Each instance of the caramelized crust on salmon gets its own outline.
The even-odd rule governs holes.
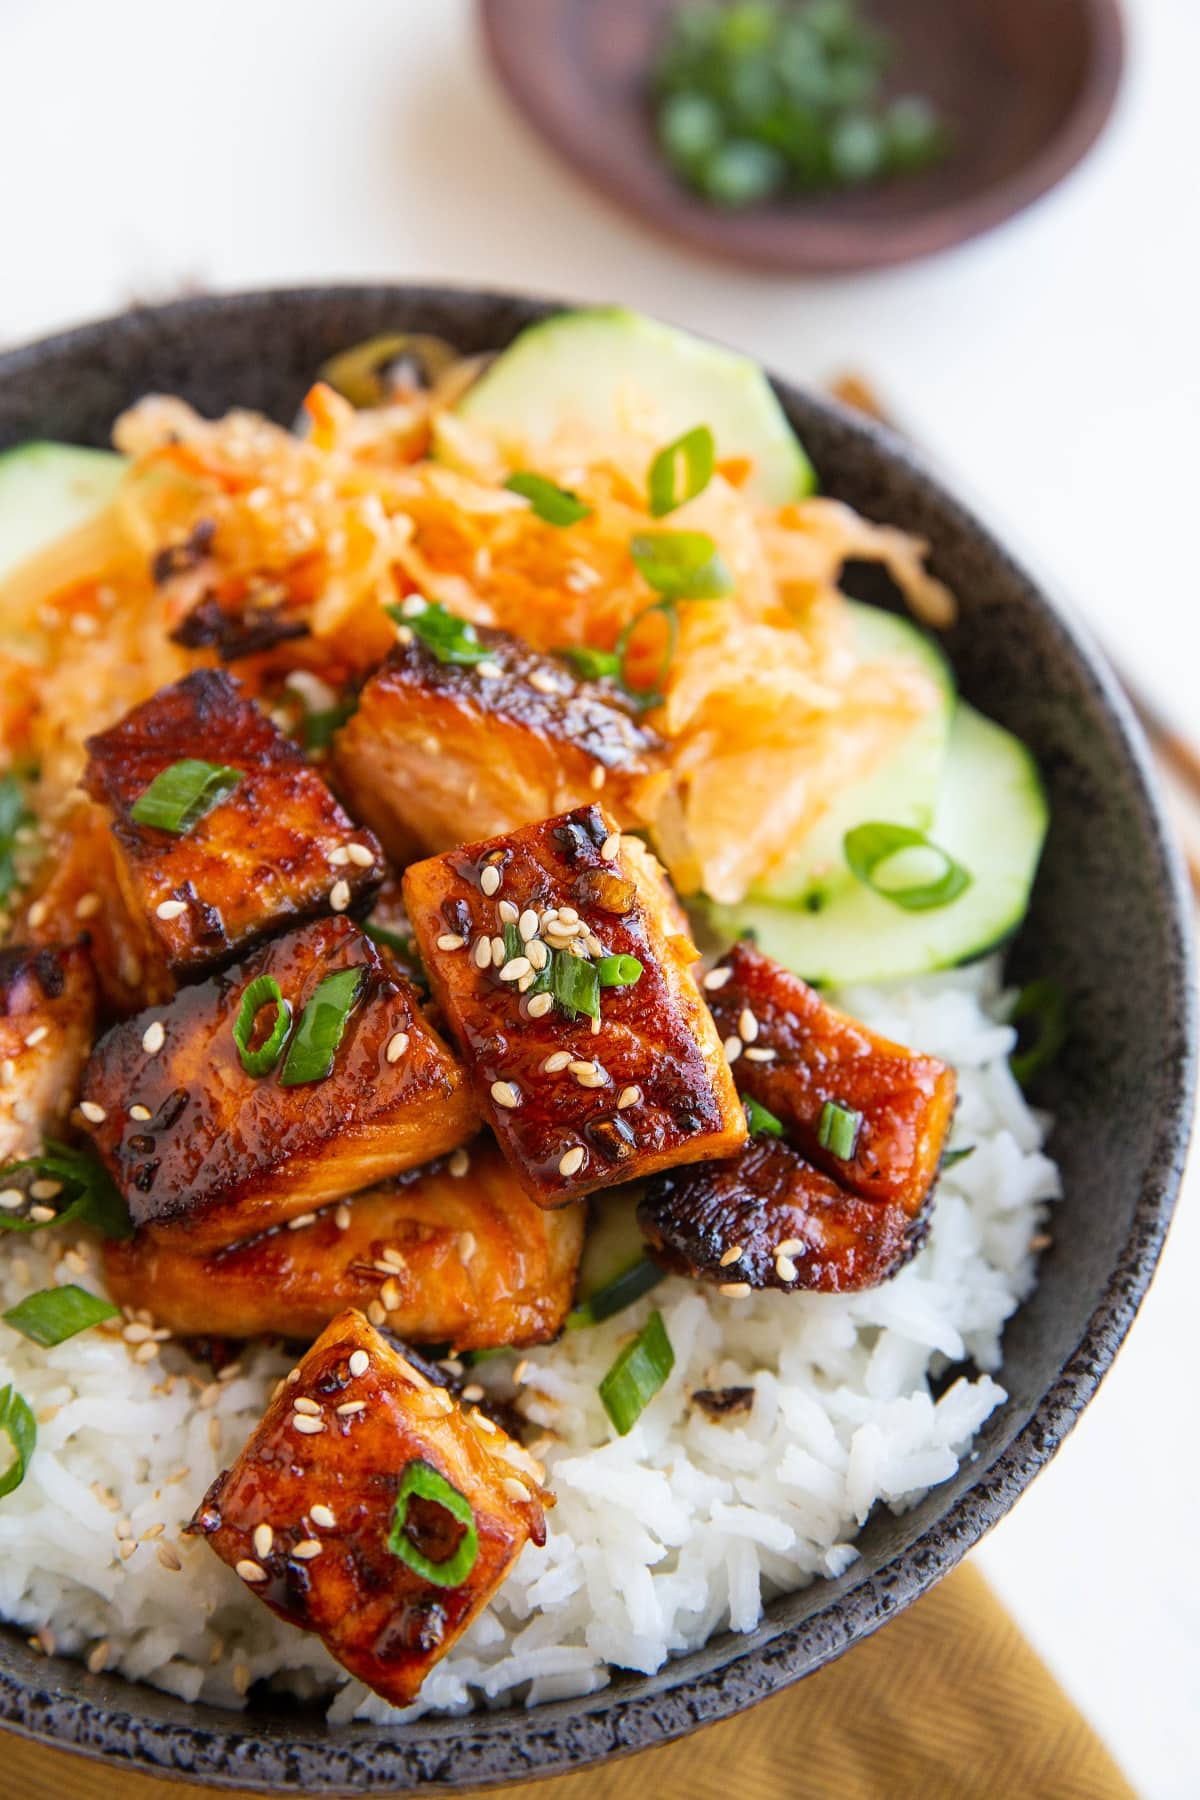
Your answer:
[[[106,1277],[110,1294],[119,1305],[145,1309],[179,1336],[253,1337],[270,1333],[309,1342],[346,1306],[357,1306],[404,1340],[473,1349],[543,1343],[559,1335],[572,1302],[585,1225],[585,1208],[578,1206],[547,1212],[529,1200],[494,1145],[481,1137],[468,1152],[324,1211],[310,1224],[280,1229],[207,1257],[190,1256],[184,1246],[160,1244],[147,1234],[106,1245]]]
[[[33,1155],[40,1149],[44,1137],[60,1131],[77,1097],[95,1029],[96,998],[95,983],[85,950],[79,947],[11,947],[0,950],[0,1166]]]
[[[329,917],[272,942],[239,964],[112,1028],[98,1044],[84,1077],[83,1117],[139,1228],[199,1254],[239,1241],[450,1151],[475,1135],[479,1122],[461,1067],[422,1016],[419,998],[387,954],[345,918]],[[258,976],[272,976],[293,1009],[293,1042],[306,1004],[325,977],[344,969],[362,970],[362,985],[326,1078],[286,1086],[286,1052],[266,1076],[249,1076],[241,1065],[233,1029],[244,991]]]
[[[130,909],[144,918],[172,973],[186,977],[229,960],[252,942],[332,906],[334,911],[359,910],[368,900],[383,873],[380,847],[370,832],[354,824],[294,742],[282,734],[226,673],[203,669],[162,690],[107,731],[88,740],[89,760],[82,785],[111,811],[121,879]],[[238,784],[211,810],[180,834],[135,822],[131,809],[160,772],[187,758],[238,770]]]
[[[412,1701],[428,1671],[464,1632],[503,1581],[527,1541],[545,1542],[544,1503],[537,1464],[492,1421],[462,1411],[443,1389],[433,1386],[358,1313],[348,1310],[335,1319],[280,1389],[234,1465],[214,1482],[190,1525],[251,1590],[285,1621],[318,1634],[332,1655],[356,1676],[397,1706]],[[434,1498],[409,1499],[404,1518],[396,1518],[401,1484],[414,1463],[425,1464],[467,1501],[472,1517],[461,1521]],[[466,1530],[475,1531],[478,1548],[474,1564],[456,1586],[432,1579],[389,1547],[390,1533],[435,1568],[455,1555]]]
[[[668,1172],[653,1181],[638,1207],[638,1218],[656,1259],[666,1270],[727,1287],[844,1293],[875,1287],[896,1273],[919,1248],[926,1231],[926,1214],[911,1217],[901,1206],[868,1200],[845,1190],[788,1143],[771,1136],[755,1136],[736,1158]]]
[[[695,951],[661,870],[636,839],[620,839],[613,817],[595,805],[410,866],[404,878],[404,896],[437,1001],[466,1059],[480,1107],[527,1192],[542,1205],[555,1206],[597,1189],[641,1178],[665,1167],[730,1153],[746,1138],[745,1118],[716,1031],[690,971]],[[584,1014],[571,1018],[536,982],[577,941],[593,964],[601,957],[636,957],[643,970],[633,985],[601,987],[598,1031]]]
[[[934,1184],[955,1107],[956,1079],[953,1070],[939,1060],[893,1044],[828,1006],[812,988],[746,942],[739,942],[706,980],[707,997],[723,1041],[732,1038],[745,1045],[732,1064],[738,1088],[775,1114],[801,1152],[855,1194],[899,1207],[910,1217],[918,1216]],[[861,1114],[853,1155],[844,1161],[819,1142],[820,1120],[826,1101]]]
[[[397,646],[362,691],[357,712],[335,737],[332,776],[354,811],[374,828],[397,863],[511,830],[587,802],[602,788],[607,808],[623,826],[648,817],[638,801],[657,765],[660,740],[634,720],[609,686],[579,679],[562,659],[539,654],[508,633],[479,628],[478,635],[489,656],[472,667],[441,662],[418,638]]]

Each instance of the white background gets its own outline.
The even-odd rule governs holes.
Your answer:
[[[1197,199],[1200,0],[1131,0],[1131,66],[1114,126],[1086,164],[1056,195],[992,237],[932,262],[880,275],[815,283],[741,274],[672,248],[593,197],[532,138],[491,83],[477,49],[470,0],[208,0],[200,7],[145,0],[0,0],[0,345],[197,283],[224,288],[336,277],[437,278],[593,299],[621,299],[736,343],[782,373],[816,383],[847,367],[865,371],[925,448],[1092,622],[1125,667],[1185,727],[1192,723],[1200,594],[1193,532],[1200,517],[1200,206]],[[1156,1797],[1200,1794],[1200,1598],[1195,1319],[1200,1261],[1200,1193],[1194,1180],[1162,1272],[1125,1354],[1067,1448],[978,1557],[1038,1648],[1117,1753],[1140,1792]]]

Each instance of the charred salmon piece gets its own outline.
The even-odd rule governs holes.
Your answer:
[[[147,1309],[179,1336],[253,1337],[269,1333],[309,1342],[346,1306],[358,1306],[375,1323],[414,1343],[451,1344],[458,1350],[539,1344],[559,1335],[572,1302],[585,1227],[585,1209],[579,1205],[548,1213],[529,1199],[494,1146],[482,1139],[453,1158],[324,1210],[312,1223],[281,1228],[207,1257],[192,1256],[184,1245],[159,1243],[147,1234],[106,1247],[108,1290],[118,1304]]]
[[[158,692],[109,730],[88,740],[89,759],[83,784],[90,796],[110,809],[118,868],[129,908],[144,919],[170,970],[179,977],[194,976],[230,959],[258,939],[326,910],[355,912],[368,902],[382,874],[382,853],[372,834],[352,821],[297,746],[279,730],[226,673],[205,668]],[[198,761],[236,772],[236,784],[205,814],[179,832],[136,821],[132,810],[157,777],[180,761]]]
[[[14,928],[21,940],[37,946],[80,942],[86,945],[98,986],[102,1014],[108,1018],[126,1016],[148,1004],[168,999],[177,986],[143,914],[129,907],[117,865],[118,857],[106,809],[82,798],[58,824],[41,868],[16,919]]]
[[[896,1204],[912,1218],[918,1214],[933,1188],[956,1103],[956,1076],[945,1063],[889,1042],[827,1005],[810,986],[743,941],[705,979],[706,995],[721,1035],[734,1054],[733,1069],[739,1089],[775,1114],[802,1153],[852,1191],[868,1199]],[[843,1159],[821,1142],[821,1119],[827,1103],[860,1116],[851,1156]]]
[[[924,1211],[913,1218],[900,1204],[869,1200],[850,1192],[813,1165],[788,1142],[769,1136],[757,1136],[733,1159],[665,1172],[651,1183],[639,1205],[638,1218],[656,1259],[667,1271],[718,1284],[732,1296],[763,1288],[843,1294],[877,1286],[895,1274],[921,1246],[927,1225]]]
[[[552,1499],[539,1487],[539,1466],[494,1423],[479,1413],[465,1414],[446,1391],[432,1384],[357,1312],[348,1309],[333,1321],[279,1390],[233,1466],[216,1479],[190,1523],[244,1584],[282,1619],[320,1636],[330,1653],[352,1673],[396,1706],[414,1699],[426,1674],[462,1634],[499,1587],[527,1541],[545,1542],[544,1506]]]
[[[79,1095],[81,1077],[93,1043],[96,1011],[95,982],[85,949],[77,946],[14,946],[0,950],[0,1166],[28,1157],[39,1151],[44,1137],[60,1131]]]
[[[82,1116],[138,1227],[200,1255],[241,1240],[449,1152],[475,1135],[479,1122],[462,1068],[424,1019],[419,998],[388,957],[346,918],[328,917],[267,944],[241,963],[112,1028],[98,1043],[84,1076]],[[252,1076],[243,1067],[233,1030],[245,992],[258,977],[272,977],[293,1011],[289,1045],[267,1074]],[[327,1074],[298,1082],[294,1054],[317,1019],[330,1027],[330,996],[316,993],[328,976],[353,970],[342,999],[351,1003],[340,1039],[325,1032]],[[271,1029],[277,1012],[268,1002],[258,1016],[250,1046]]]
[[[609,812],[624,826],[649,816],[638,802],[644,790],[651,811],[662,745],[599,683],[579,679],[563,660],[535,653],[510,634],[480,628],[477,635],[489,654],[472,667],[442,661],[418,639],[398,645],[363,689],[357,711],[334,739],[332,776],[353,811],[375,829],[391,857],[399,863],[522,827],[589,801],[602,789]]]
[[[657,864],[635,838],[622,838],[612,816],[594,805],[408,867],[403,892],[435,996],[466,1061],[480,1107],[524,1188],[541,1206],[557,1206],[597,1189],[642,1178],[664,1167],[728,1154],[746,1138],[745,1118],[715,1028],[690,970],[696,953],[676,902]],[[599,986],[620,957],[627,959],[628,985]]]

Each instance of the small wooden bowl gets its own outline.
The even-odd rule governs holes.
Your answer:
[[[1048,191],[1076,165],[1102,131],[1116,98],[1125,56],[1119,0],[874,0],[870,15],[893,35],[898,56],[889,86],[927,95],[953,126],[955,149],[942,165],[875,186],[727,213],[681,187],[657,150],[646,92],[647,75],[673,0],[480,0],[484,37],[496,73],[520,109],[547,140],[602,192],[667,233],[710,253],[762,269],[796,273],[846,272],[895,264],[951,247],[1002,223]]]

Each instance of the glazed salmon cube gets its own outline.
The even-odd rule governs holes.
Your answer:
[[[422,1016],[419,997],[382,950],[346,918],[327,917],[261,947],[245,961],[112,1028],[99,1042],[84,1076],[81,1115],[139,1227],[200,1254],[251,1236],[450,1151],[474,1136],[479,1122],[461,1066]],[[303,1034],[305,1008],[325,978],[343,970],[359,971],[359,987],[325,1077],[292,1084],[288,1057]],[[260,976],[273,977],[291,1008],[294,1022],[289,1047],[267,1074],[245,1072],[233,1030],[245,991]],[[266,1007],[261,1029],[269,1030],[276,1011]]]
[[[326,910],[355,912],[367,904],[383,872],[380,847],[370,832],[354,824],[295,743],[281,732],[225,672],[205,669],[163,689],[107,731],[89,739],[84,789],[110,810],[122,883],[130,909],[144,918],[172,973],[189,977],[232,959],[254,941]],[[163,771],[182,761],[196,761],[236,772],[236,784],[193,824],[178,832],[137,821],[133,808]]]
[[[745,1117],[715,1029],[690,969],[697,953],[664,875],[636,838],[622,837],[612,816],[594,805],[410,866],[404,878],[404,898],[437,1001],[466,1060],[479,1104],[510,1164],[532,1198],[549,1207],[671,1165],[729,1154],[746,1139]],[[598,986],[620,957],[638,974],[626,985]],[[597,1015],[562,999],[568,982]]]
[[[832,1008],[804,982],[746,942],[739,942],[705,979],[706,995],[720,1034],[730,1047],[738,1088],[775,1114],[801,1152],[845,1187],[869,1200],[891,1203],[915,1219],[933,1188],[955,1107],[955,1072],[942,1062],[887,1041]],[[852,1155],[840,1157],[822,1139],[821,1121],[827,1104],[859,1115]]]
[[[317,1634],[342,1666],[396,1706],[412,1702],[428,1672],[464,1632],[500,1586],[527,1541],[545,1542],[544,1504],[537,1463],[481,1413],[466,1413],[353,1310],[335,1318],[276,1395],[234,1465],[214,1482],[191,1523],[242,1582],[283,1620]]]
[[[547,1212],[528,1199],[495,1146],[484,1136],[452,1158],[323,1210],[312,1223],[282,1228],[206,1257],[189,1254],[186,1244],[160,1243],[148,1234],[106,1245],[106,1284],[117,1303],[152,1312],[156,1321],[182,1336],[253,1337],[269,1333],[309,1342],[346,1306],[360,1307],[370,1319],[411,1343],[450,1344],[457,1350],[530,1345],[557,1337],[572,1303],[585,1226],[583,1206]]]
[[[96,987],[86,952],[79,946],[13,947],[0,950],[0,1166],[31,1156],[41,1149],[43,1138],[60,1132],[78,1096],[81,1076],[91,1049],[95,1029]]]
[[[393,860],[401,863],[466,842],[509,831],[589,801],[602,789],[608,811],[624,826],[648,816],[661,783],[659,739],[638,723],[605,684],[579,679],[564,660],[538,654],[507,633],[479,629],[487,659],[470,667],[442,661],[418,639],[398,645],[363,689],[357,711],[334,740],[333,777],[353,810],[375,829]]]

